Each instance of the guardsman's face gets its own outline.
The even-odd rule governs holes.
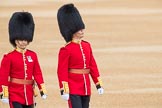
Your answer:
[[[80,39],[84,37],[84,29],[82,29],[77,32],[73,34],[73,38],[77,38]]]
[[[16,47],[21,49],[24,50],[27,46],[29,43],[27,40],[15,40],[16,46]]]

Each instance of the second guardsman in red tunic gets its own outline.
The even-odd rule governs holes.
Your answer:
[[[35,81],[39,88],[40,92],[41,95],[44,100],[47,96],[43,77],[41,69],[38,61],[37,54],[33,51],[26,49],[26,46],[33,40],[34,30],[34,21],[32,16],[31,13],[25,12],[15,12],[12,16],[9,22],[9,38],[10,42],[14,47],[15,49],[11,52],[7,54],[5,54],[1,62],[0,71],[0,95],[1,101],[6,103],[9,101],[10,108],[33,108],[34,106],[34,82],[35,84]]]
[[[74,4],[66,4],[59,8],[57,15],[60,32],[67,43],[64,47],[60,48],[60,49],[58,57],[58,72],[57,70],[61,95],[63,99],[68,100],[70,108],[89,108],[89,106],[91,91],[90,76],[92,77],[93,81],[95,84],[99,94],[103,94],[104,89],[103,89],[98,68],[93,55],[91,46],[89,42],[82,40],[82,39],[84,35],[84,30],[85,26],[79,13],[79,12],[75,6],[74,8]]]

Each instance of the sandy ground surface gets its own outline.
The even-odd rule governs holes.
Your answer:
[[[8,43],[8,21],[14,11],[28,11],[32,13],[34,17],[36,25],[34,40],[28,48],[37,52],[44,76],[48,92],[48,100],[42,100],[39,95],[36,99],[37,103],[37,108],[67,108],[67,104],[66,101],[62,100],[60,96],[56,73],[57,67],[57,56],[59,48],[65,43],[59,32],[57,23],[56,14],[59,7],[63,4],[72,2],[76,5],[80,12],[86,25],[85,35],[84,39],[89,41],[92,45],[94,54],[103,80],[105,92],[102,96],[97,94],[94,84],[92,82],[92,92],[90,108],[161,108],[162,106],[162,0],[0,0],[0,55],[2,59],[3,54],[13,50],[12,46]],[[9,108],[7,104],[0,103],[0,108]]]

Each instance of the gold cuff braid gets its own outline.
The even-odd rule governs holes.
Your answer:
[[[98,79],[98,83],[97,81],[96,85],[100,85],[102,88],[103,84],[102,81],[100,77],[96,78]]]
[[[47,94],[47,91],[44,83],[42,84],[41,85],[41,90],[39,91],[41,91],[45,94]]]
[[[62,81],[63,87],[62,89],[64,90],[64,93],[69,93],[69,89],[68,82],[64,81]]]
[[[3,90],[3,96],[4,98],[8,98],[9,95],[8,90],[8,86],[2,86]]]

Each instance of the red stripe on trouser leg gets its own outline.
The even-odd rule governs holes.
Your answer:
[[[10,108],[13,108],[12,102],[11,101],[9,102]]]
[[[70,99],[68,101],[69,108],[72,108],[72,105]]]

